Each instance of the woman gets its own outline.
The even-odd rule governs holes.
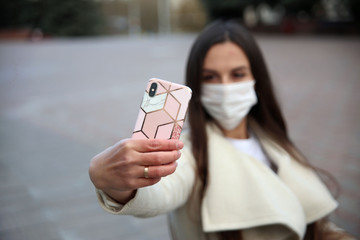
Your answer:
[[[346,239],[345,234],[338,230],[326,221],[326,217],[336,208],[337,204],[325,186],[317,176],[311,166],[288,138],[285,123],[272,89],[270,78],[260,50],[251,35],[234,20],[213,22],[197,38],[191,50],[187,66],[186,83],[193,91],[193,97],[189,106],[189,119],[190,131],[182,134],[182,141],[166,140],[142,140],[126,139],[116,144],[93,158],[89,171],[91,179],[96,187],[99,200],[104,209],[112,213],[145,217],[168,213],[173,239],[334,239]]]

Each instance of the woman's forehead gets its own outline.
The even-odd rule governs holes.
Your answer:
[[[227,42],[216,44],[211,47],[207,53],[204,60],[204,64],[203,67],[206,68],[210,68],[210,69],[222,67],[229,67],[248,66],[249,62],[247,57],[244,51],[239,46],[232,42],[228,41]]]

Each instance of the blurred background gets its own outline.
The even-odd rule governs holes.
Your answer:
[[[128,35],[188,32],[197,32],[210,20],[218,18],[238,18],[243,20],[245,25],[253,31],[287,33],[331,33],[348,34],[359,33],[360,4],[359,0],[227,0],[223,1],[213,0],[81,0],[77,1],[69,0],[1,0],[0,16],[1,20],[0,26],[2,38],[34,38],[70,36],[119,35],[119,34]]]
[[[291,137],[311,162],[329,172],[338,180],[340,187],[338,198],[340,206],[330,219],[353,235],[360,237],[360,195],[359,191],[360,173],[360,67],[360,1],[356,0],[223,0],[25,0],[1,0],[0,5],[0,239],[43,239],[66,240],[99,239],[170,239],[165,216],[143,219],[108,214],[100,208],[87,172],[90,160],[94,155],[123,138],[131,136],[143,91],[149,78],[156,77],[180,83],[184,82],[185,65],[190,47],[198,32],[210,21],[217,18],[238,18],[252,31],[265,55],[288,126]]]

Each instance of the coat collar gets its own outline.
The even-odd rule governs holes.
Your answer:
[[[204,232],[251,228],[274,224],[285,225],[289,232],[295,233],[299,238],[303,238],[306,228],[306,224],[322,217],[334,210],[337,204],[333,199],[326,188],[313,172],[292,159],[287,152],[273,142],[255,125],[251,127],[269,158],[278,166],[278,174],[274,173],[271,169],[250,156],[240,152],[224,138],[220,130],[214,125],[207,125],[209,157],[209,183],[204,197],[202,201],[201,213]]]

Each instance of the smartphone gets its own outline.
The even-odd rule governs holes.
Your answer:
[[[132,136],[133,139],[179,139],[187,113],[188,105],[192,95],[192,90],[186,86],[155,78],[153,78],[148,81],[146,89],[142,99],[141,105]]]

